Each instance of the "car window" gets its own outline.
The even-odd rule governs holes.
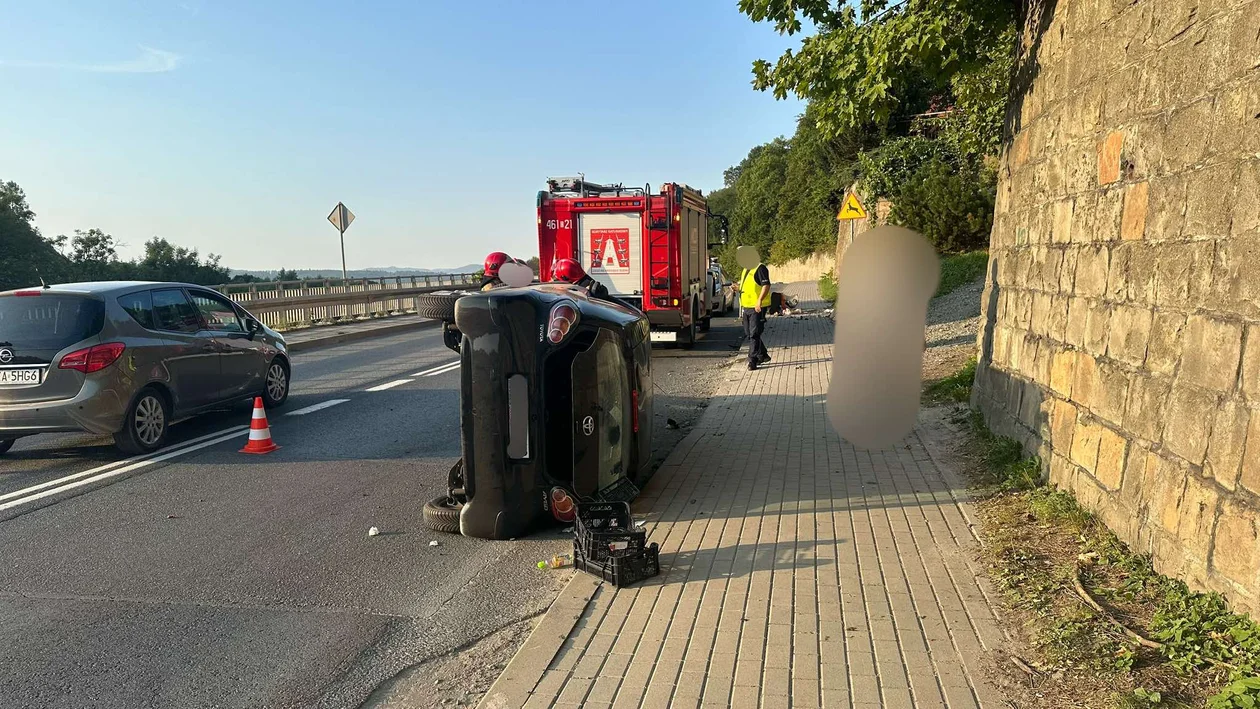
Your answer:
[[[152,295],[150,291],[142,291],[118,297],[118,301],[121,306],[137,323],[146,328],[155,329]]]
[[[43,349],[58,350],[99,333],[104,323],[104,302],[89,297],[51,292],[43,292],[36,296],[0,296],[0,341],[19,349]]]
[[[198,309],[207,324],[208,329],[216,331],[244,333],[245,329],[239,317],[235,308],[230,301],[214,296],[202,291],[190,291],[191,300]]]
[[[170,289],[152,291],[152,301],[156,327],[161,330],[189,333],[195,333],[201,329],[201,319],[195,307],[189,301],[182,290]]]

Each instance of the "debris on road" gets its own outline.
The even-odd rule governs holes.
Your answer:
[[[430,547],[435,547],[439,546],[439,542],[436,540],[431,540],[429,544]]]
[[[676,430],[680,428],[680,427],[677,421],[672,418],[668,418],[666,424],[667,429]]]
[[[380,533],[378,527],[371,527],[368,531],[368,536],[376,536]]]
[[[566,567],[572,565],[572,556],[567,554],[553,556],[550,560],[539,561],[537,565],[538,569],[556,569]]]

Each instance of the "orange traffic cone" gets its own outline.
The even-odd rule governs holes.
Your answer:
[[[269,453],[280,448],[272,440],[266,416],[262,398],[256,397],[252,416],[248,444],[239,452],[254,454],[264,454]]]

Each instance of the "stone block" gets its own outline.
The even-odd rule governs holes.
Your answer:
[[[1078,352],[1076,359],[1072,391],[1072,400],[1087,408],[1092,409],[1100,394],[1100,386],[1097,359],[1085,352]]]
[[[1031,332],[1038,336],[1045,337],[1049,335],[1052,299],[1048,293],[1038,292],[1033,295],[1031,319]]]
[[[1151,511],[1155,516],[1162,530],[1170,534],[1175,534],[1180,524],[1180,504],[1187,476],[1184,470],[1174,462],[1154,454],[1148,454],[1148,462],[1147,481],[1150,487],[1150,501]]]
[[[1179,312],[1155,312],[1146,359],[1146,367],[1153,372],[1168,375],[1173,374],[1180,355],[1186,316]]]
[[[1228,236],[1238,177],[1238,171],[1234,164],[1223,164],[1196,170],[1187,175],[1187,204],[1184,236],[1191,238],[1218,238]]]
[[[1144,181],[1131,186],[1125,190],[1123,213],[1121,225],[1121,239],[1126,240],[1139,240],[1144,238],[1149,196],[1149,183]]]
[[[1250,411],[1246,405],[1236,400],[1227,400],[1216,410],[1204,466],[1204,473],[1212,476],[1219,485],[1228,490],[1234,490],[1238,479],[1245,447],[1250,420]]]
[[[1097,364],[1098,372],[1098,388],[1095,393],[1095,400],[1091,408],[1100,417],[1118,425],[1122,422],[1129,389],[1129,375],[1120,367],[1110,362],[1102,361]]]
[[[1234,237],[1255,236],[1260,230],[1260,159],[1252,159],[1240,166],[1238,174],[1236,198],[1234,202],[1231,220],[1231,233]],[[1252,129],[1260,132],[1260,121],[1255,121],[1257,125]]]
[[[1134,376],[1130,382],[1129,395],[1123,423],[1125,429],[1138,436],[1149,441],[1159,441],[1165,421],[1167,400],[1170,389],[1170,382],[1166,378],[1150,376]]]
[[[1054,399],[1050,416],[1050,430],[1049,443],[1054,450],[1066,453],[1072,451],[1072,441],[1076,426],[1078,415],[1076,407],[1070,402],[1062,399]]]
[[[1234,237],[1220,242],[1215,254],[1215,262],[1212,270],[1213,284],[1210,303],[1218,309],[1231,311],[1245,317],[1253,318],[1260,317],[1260,268],[1255,267],[1260,261],[1260,234],[1252,235],[1248,234]]]
[[[1086,246],[1077,250],[1075,269],[1075,291],[1077,295],[1097,298],[1102,296],[1106,292],[1109,264],[1109,249],[1101,246]]]
[[[1243,327],[1240,323],[1225,321],[1203,315],[1190,315],[1187,321],[1182,352],[1180,377],[1185,381],[1209,389],[1222,392],[1233,391],[1241,355]]]
[[[1097,196],[1097,204],[1086,226],[1087,232],[1093,242],[1111,242],[1119,239],[1121,228],[1125,194],[1125,190],[1119,187],[1102,190]]]
[[[1186,479],[1186,486],[1179,506],[1178,537],[1193,558],[1206,563],[1212,535],[1212,528],[1216,518],[1220,494],[1212,479],[1191,475]]]
[[[1073,433],[1070,456],[1071,461],[1090,473],[1096,468],[1099,445],[1101,426],[1078,419]]]
[[[1087,317],[1084,350],[1096,356],[1101,356],[1105,354],[1108,342],[1111,313],[1111,306],[1098,300],[1091,303]]]
[[[1252,400],[1260,398],[1260,325],[1252,323],[1246,327],[1241,369],[1241,389],[1245,396]]]
[[[1112,310],[1107,353],[1110,357],[1134,367],[1140,367],[1144,363],[1154,316],[1149,308],[1117,305]]]
[[[1126,158],[1136,178],[1143,179],[1166,173],[1164,136],[1167,123],[1166,116],[1161,113],[1154,116],[1149,116],[1134,122],[1126,138]],[[1132,92],[1132,84],[1127,89]],[[1124,74],[1131,74],[1127,70]]]
[[[1182,167],[1197,164],[1207,156],[1212,133],[1208,127],[1212,125],[1215,111],[1213,99],[1205,98],[1173,111],[1168,118],[1162,144],[1170,170],[1179,171]]]
[[[1129,273],[1134,252],[1145,245],[1138,243],[1120,243],[1112,247],[1111,251],[1107,284],[1104,299],[1110,302],[1123,302],[1129,299],[1130,288]]]
[[[1225,76],[1232,76],[1254,71],[1260,64],[1260,5],[1253,1],[1243,5],[1230,28],[1227,57],[1222,70]]]
[[[1125,252],[1124,271],[1118,276],[1122,279],[1125,295],[1124,300],[1143,305],[1151,305],[1156,303],[1156,280],[1159,254],[1162,247],[1145,242],[1125,243],[1116,249]],[[1113,255],[1113,262],[1117,259]]]
[[[1074,292],[1075,286],[1075,272],[1077,265],[1077,251],[1071,247],[1063,250],[1062,263],[1060,270],[1059,291],[1063,293],[1070,293]]]
[[[1067,456],[1055,454],[1050,458],[1049,465],[1049,469],[1048,482],[1059,488],[1070,489],[1071,482],[1076,473],[1077,468]]]
[[[1018,169],[1027,163],[1029,159],[1031,142],[1029,131],[1025,130],[1019,133],[1012,142],[1010,152],[1013,169]]]
[[[1194,465],[1203,464],[1218,397],[1211,393],[1196,387],[1179,384],[1174,384],[1169,401],[1168,415],[1163,438],[1164,445],[1168,450]]]
[[[1070,298],[1065,295],[1056,295],[1051,297],[1050,309],[1048,315],[1049,321],[1047,325],[1048,336],[1053,340],[1059,342],[1065,342],[1068,313]]]
[[[1064,342],[1073,346],[1083,348],[1085,343],[1089,312],[1091,305],[1089,300],[1079,297],[1070,297],[1068,304],[1068,311],[1064,335]]]
[[[1051,242],[1057,244],[1066,244],[1071,241],[1074,213],[1074,200],[1069,198],[1056,202],[1054,206],[1051,234]]]
[[[1213,287],[1213,263],[1216,241],[1173,243],[1163,245],[1159,251],[1156,273],[1156,304],[1177,307],[1184,307],[1209,295]]]
[[[1212,548],[1211,567],[1235,584],[1254,593],[1257,586],[1257,574],[1260,567],[1260,530],[1257,523],[1257,514],[1255,510],[1234,500],[1228,500],[1222,505],[1215,532]]]
[[[1169,176],[1155,176],[1149,180],[1148,213],[1145,239],[1152,241],[1166,241],[1180,239],[1184,229],[1186,205],[1186,188],[1184,175],[1177,174]]]
[[[1050,386],[1053,391],[1066,398],[1072,398],[1072,386],[1075,375],[1075,364],[1078,354],[1075,350],[1062,349],[1055,352],[1052,357],[1050,380]]]
[[[1123,479],[1128,442],[1123,436],[1107,427],[1100,427],[1098,434],[1099,439],[1096,466],[1094,472],[1094,477],[1100,485],[1111,491],[1119,490]]]
[[[1239,482],[1243,488],[1256,495],[1260,495],[1260,409],[1254,415],[1250,416],[1240,473]]]
[[[1123,131],[1112,131],[1097,145],[1097,176],[1099,185],[1107,185],[1118,181],[1121,176],[1121,156],[1125,135]]]

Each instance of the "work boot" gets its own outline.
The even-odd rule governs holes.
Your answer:
[[[759,366],[756,361],[752,361],[748,363],[747,367],[749,371],[755,371]]]
[[[770,362],[772,357],[767,353],[761,355],[757,360],[758,365],[765,364]]]

